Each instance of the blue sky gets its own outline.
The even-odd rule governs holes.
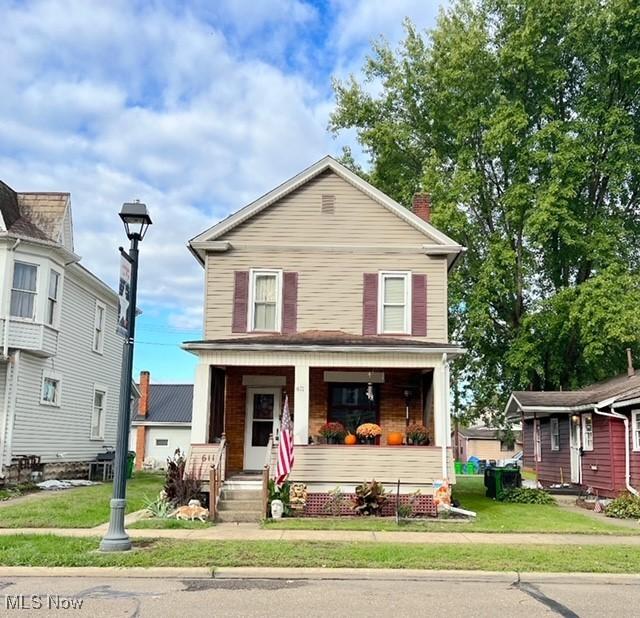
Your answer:
[[[358,75],[371,41],[382,35],[394,46],[402,37],[402,20],[407,16],[422,29],[434,26],[439,2],[428,0],[329,0],[321,3],[298,0],[197,0],[186,1],[82,0],[20,2],[0,1],[2,89],[0,100],[0,178],[18,191],[71,191],[76,248],[85,265],[112,286],[118,275],[118,246],[127,242],[117,216],[121,203],[137,198],[147,203],[154,222],[141,248],[139,304],[144,314],[139,318],[134,371],[150,370],[154,382],[191,382],[196,359],[179,348],[181,341],[201,338],[203,271],[186,249],[186,241],[326,154],[339,154],[344,145],[353,145],[353,135],[331,136],[325,129],[334,103],[330,79]]]

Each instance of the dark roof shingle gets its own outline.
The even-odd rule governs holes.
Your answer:
[[[165,423],[191,423],[192,417],[193,385],[185,384],[150,384],[149,389],[149,409],[146,417],[140,416],[138,412],[138,404],[136,400],[132,412],[134,422],[143,421]]]

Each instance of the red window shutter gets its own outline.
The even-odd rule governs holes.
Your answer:
[[[234,286],[233,311],[232,324],[232,332],[237,333],[247,332],[248,295],[249,283],[249,271],[235,271]]]
[[[363,335],[373,335],[377,334],[378,320],[378,273],[364,273],[363,280]]]
[[[297,306],[298,284],[298,272],[283,272],[283,299],[282,332],[286,334],[295,334],[297,331]]]
[[[426,282],[426,275],[422,274],[412,274],[412,306],[411,310],[412,320],[412,327],[411,331],[412,335],[422,337],[426,336],[427,330],[427,308],[426,303],[427,299]]]

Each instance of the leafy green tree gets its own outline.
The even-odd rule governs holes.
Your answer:
[[[510,390],[520,388],[572,388],[624,370],[626,345],[640,351],[638,321],[640,246],[640,4],[634,0],[456,0],[451,8],[441,12],[435,29],[422,34],[406,21],[406,38],[396,52],[382,41],[375,44],[361,83],[354,78],[334,85],[337,103],[329,125],[334,132],[356,128],[359,141],[370,158],[369,180],[402,203],[409,204],[414,191],[425,190],[433,194],[433,222],[469,249],[450,282],[453,335],[468,347],[470,353],[456,370],[461,381],[471,387],[474,409],[501,409]]]

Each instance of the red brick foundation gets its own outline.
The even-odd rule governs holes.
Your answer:
[[[332,496],[327,492],[320,492],[316,493],[308,493],[306,503],[302,515],[306,517],[313,517],[337,515],[327,505]],[[413,504],[414,508],[414,515],[437,517],[437,512],[436,506],[433,495],[420,495],[415,500]],[[395,516],[396,508],[396,496],[388,496],[382,510],[382,516],[390,517]],[[339,516],[344,516],[355,515],[351,507],[351,500],[355,498],[355,494],[349,494],[345,493],[343,503],[340,508]],[[409,495],[399,495],[400,504],[408,504],[413,496]]]

